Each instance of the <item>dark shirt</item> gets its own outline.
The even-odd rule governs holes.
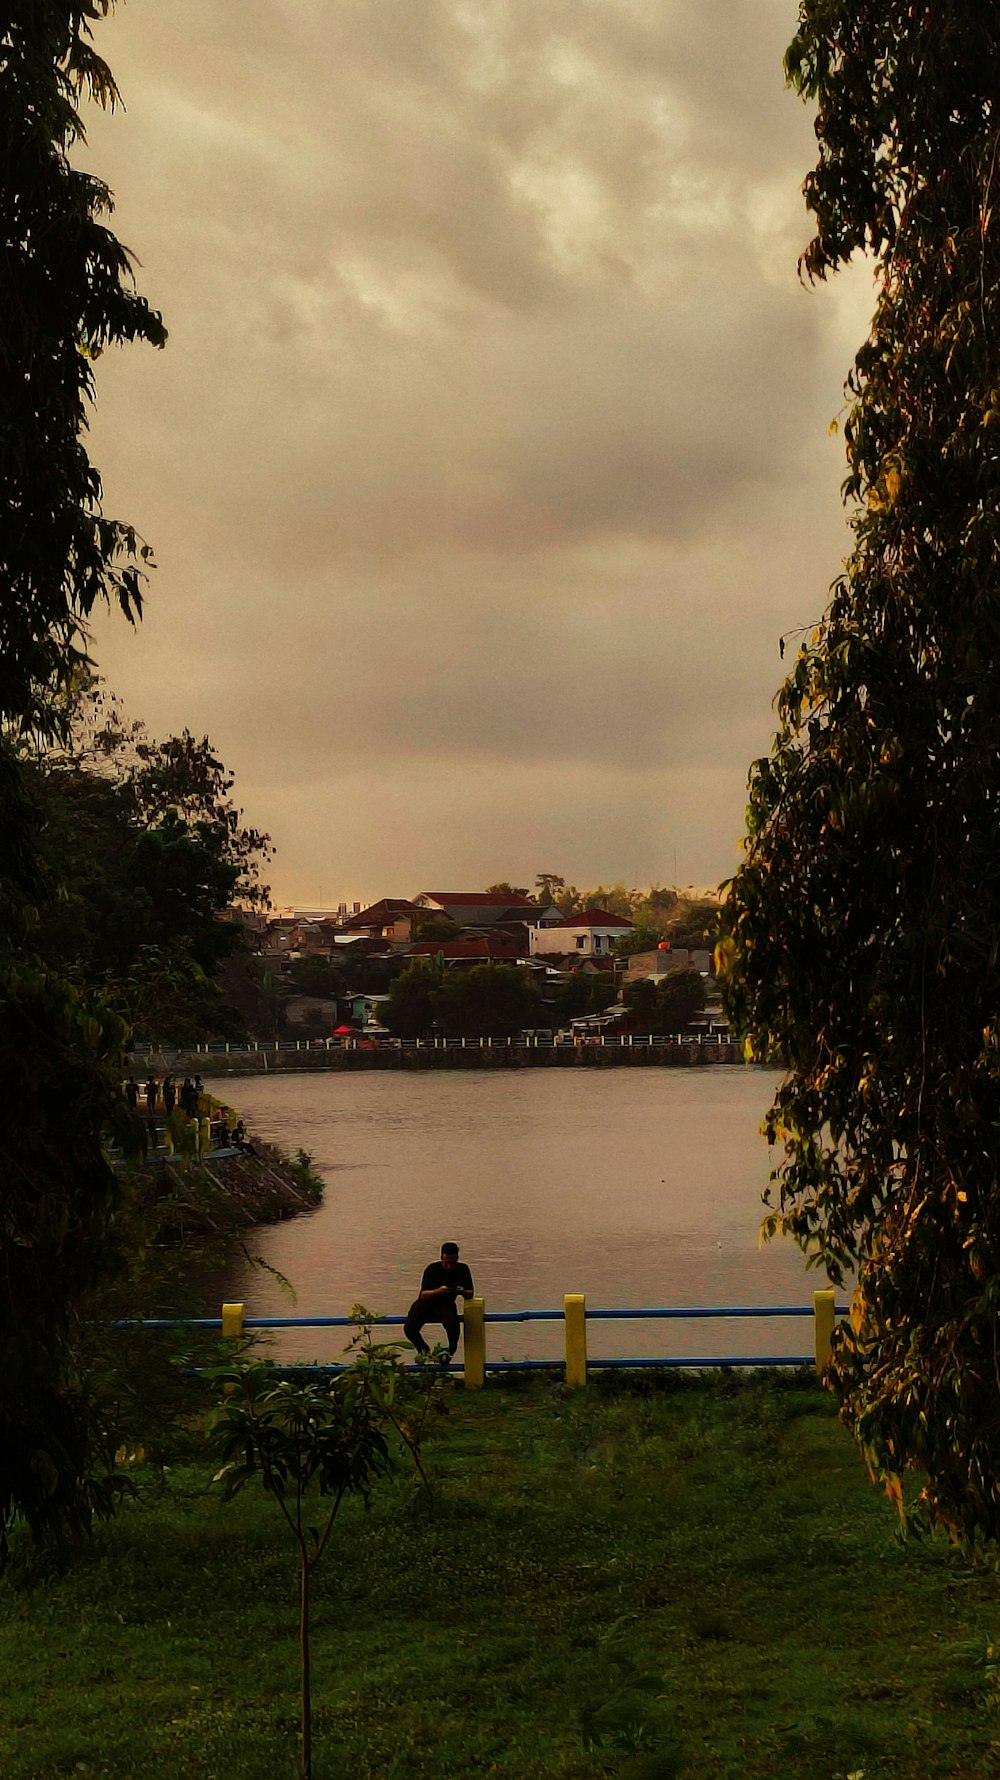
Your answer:
[[[472,1295],[474,1290],[471,1272],[465,1264],[459,1261],[452,1268],[446,1269],[440,1261],[428,1265],[424,1272],[421,1283],[421,1292],[435,1290],[445,1285],[450,1289],[453,1302],[458,1289],[463,1287],[467,1294]]]

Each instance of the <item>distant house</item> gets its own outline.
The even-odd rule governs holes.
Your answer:
[[[544,969],[546,979],[555,982],[565,982],[576,975],[593,976],[616,972],[616,962],[612,956],[587,956],[580,953],[547,953],[539,953],[531,962]]]
[[[414,922],[420,913],[416,904],[407,899],[399,898],[382,898],[374,904],[353,914],[340,931],[345,935],[365,935],[383,940],[392,944],[408,944],[413,935]]]
[[[524,955],[516,939],[506,934],[491,932],[479,936],[463,935],[454,939],[419,941],[408,948],[407,957],[435,957],[441,955],[448,966],[472,966],[488,962],[514,965]]]
[[[610,957],[614,943],[634,929],[634,923],[626,918],[601,909],[591,908],[561,919],[556,926],[534,928],[528,936],[532,955],[569,954],[578,958],[597,959]]]
[[[390,997],[384,994],[368,994],[356,993],[348,998],[352,1023],[364,1030],[376,1029],[380,1032],[387,1030],[380,1024],[380,1012]]]
[[[627,961],[626,977],[630,981],[642,978],[658,979],[674,969],[693,969],[706,976],[713,975],[712,953],[706,948],[691,948],[681,946],[665,950],[659,948],[650,951],[632,954]]]
[[[289,933],[289,949],[292,954],[331,957],[335,950],[339,928],[337,922],[332,917],[314,920],[301,920]]]
[[[499,896],[486,892],[438,892],[424,891],[414,899],[417,906],[452,921],[456,928],[509,926],[519,924],[532,929],[542,924],[562,920],[558,910],[548,905],[541,905],[529,896]]]

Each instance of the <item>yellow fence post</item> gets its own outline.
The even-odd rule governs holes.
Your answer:
[[[243,1337],[244,1330],[244,1303],[222,1303],[222,1335],[224,1339],[232,1339],[237,1340]]]
[[[474,1296],[465,1300],[464,1311],[464,1382],[467,1389],[483,1389],[485,1375],[485,1302],[483,1298]]]
[[[584,1294],[565,1294],[564,1301],[566,1371],[565,1383],[568,1389],[582,1388],[587,1383],[586,1299]]]
[[[831,1342],[835,1324],[835,1291],[832,1289],[816,1290],[813,1295],[814,1314],[815,1361],[817,1373],[822,1376],[830,1363],[831,1355]]]
[[[209,1117],[198,1119],[198,1150],[201,1155],[209,1149],[211,1129]]]

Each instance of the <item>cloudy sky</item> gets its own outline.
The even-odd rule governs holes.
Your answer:
[[[140,283],[171,329],[164,353],[137,346],[101,360],[92,442],[110,513],[133,521],[157,551],[145,622],[134,636],[119,618],[99,622],[95,652],[111,685],[154,733],[207,732],[236,774],[239,803],[279,847],[270,875],[278,901],[305,904],[532,880],[541,868],[573,880],[715,884],[737,865],[748,762],[769,746],[780,634],[816,619],[847,546],[839,499],[843,446],[827,432],[871,305],[867,270],[811,292],[798,284],[795,260],[809,233],[799,189],[814,149],[809,113],[783,86],[781,54],[795,27],[795,0],[224,0],[129,0],[97,34],[128,110],[90,119],[86,162],[114,188],[119,232],[141,261]]]

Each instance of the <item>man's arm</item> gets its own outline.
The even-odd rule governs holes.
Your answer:
[[[428,1282],[434,1278],[437,1270],[433,1264],[425,1269],[418,1298],[420,1300],[428,1299],[443,1295],[450,1295],[453,1289],[449,1284],[430,1285]]]

